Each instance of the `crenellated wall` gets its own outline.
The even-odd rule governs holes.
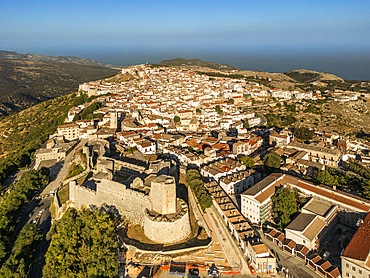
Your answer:
[[[70,183],[70,196],[71,206],[72,206],[78,209],[85,206],[86,207],[93,205],[100,206],[104,204],[107,204],[116,206],[120,213],[129,219],[134,224],[142,224],[144,219],[143,218],[145,210],[150,208],[150,201],[148,196],[143,193],[131,189],[127,189],[123,184],[113,181],[102,179],[101,182],[96,184],[96,190],[93,190],[86,187],[77,185],[74,181]]]
[[[189,214],[187,210],[175,220],[171,221],[159,221],[152,218],[146,214],[144,214],[144,221],[143,226],[145,235],[151,240],[155,242],[168,244],[171,243],[175,243],[185,239],[191,234],[191,229],[189,219]]]

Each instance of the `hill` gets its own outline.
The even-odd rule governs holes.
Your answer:
[[[77,90],[79,84],[117,74],[117,70],[104,66],[92,60],[83,59],[76,57],[59,57],[25,54],[20,54],[16,52],[0,51],[0,116],[4,116],[9,115],[46,100],[67,94]]]
[[[195,70],[199,73],[208,75],[213,78],[216,77],[225,77],[241,79],[245,79],[246,81],[259,83],[264,86],[263,89],[280,89],[304,91],[321,90],[344,90],[370,93],[370,82],[345,80],[333,74],[302,69],[289,71],[285,73],[273,73],[260,71],[246,70],[241,70],[228,65],[205,61],[198,59],[190,59],[177,58],[173,59],[160,61],[156,64],[166,66],[179,66]]]
[[[192,59],[174,58],[174,59],[158,61],[158,65],[170,66],[174,66],[195,67],[199,67],[208,68],[216,70],[238,70],[238,69],[229,65],[222,64],[218,63],[204,61],[199,59]]]
[[[310,83],[324,81],[331,81],[346,82],[341,78],[339,77],[329,73],[319,72],[311,70],[300,69],[298,70],[293,70],[285,73],[285,74],[298,82],[305,83]]]
[[[3,179],[16,171],[19,167],[23,167],[30,164],[32,158],[33,152],[41,146],[56,129],[58,125],[63,124],[69,109],[74,106],[84,103],[87,100],[82,97],[76,97],[74,93],[53,99],[41,103],[17,113],[2,118],[0,122],[0,184]]]

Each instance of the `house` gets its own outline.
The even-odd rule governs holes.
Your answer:
[[[313,214],[301,213],[286,227],[285,232],[286,238],[294,240],[296,243],[304,245],[310,250],[317,250],[319,243],[318,235],[324,230],[325,226],[325,222],[320,218]]]
[[[257,273],[266,273],[271,274],[276,272],[276,265],[277,267],[276,259],[269,251],[265,244],[261,242],[256,242],[252,243],[248,240],[248,257],[250,261],[250,265],[254,270]]]
[[[287,133],[277,133],[275,132],[269,135],[269,144],[273,146],[284,146],[289,144],[291,140],[291,135]]]
[[[340,151],[336,149],[332,149],[324,147],[314,146],[308,144],[300,143],[295,141],[291,141],[287,146],[289,148],[293,148],[297,150],[306,151],[308,154],[308,160],[325,165],[333,167],[338,167],[338,164],[341,157],[340,155]]]
[[[302,208],[301,213],[287,226],[285,230],[285,234],[286,238],[294,240],[297,244],[301,244],[305,246],[310,250],[318,250],[319,248],[321,239],[327,229],[332,223],[337,213],[337,206],[331,204],[323,200],[316,198],[311,198]]]
[[[65,139],[69,141],[75,140],[79,138],[80,134],[80,128],[78,124],[76,123],[70,123],[64,125],[58,126],[57,131],[57,136],[64,136]]]
[[[358,219],[370,210],[370,204],[369,200],[361,198],[322,186],[319,186],[301,179],[285,174],[271,174],[241,194],[241,211],[244,216],[248,218],[254,223],[264,223],[272,216],[272,205],[271,196],[275,193],[276,187],[287,186],[297,189],[307,196],[316,197],[336,205],[341,212],[341,220],[348,225],[354,225]],[[332,214],[330,213],[326,216],[331,219]]]
[[[345,249],[343,253],[341,258],[342,270],[342,277],[370,277],[370,211],[366,216],[361,225],[358,229],[353,237]]]

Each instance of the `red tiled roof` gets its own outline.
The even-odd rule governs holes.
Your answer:
[[[343,256],[346,257],[358,260],[365,262],[369,254],[370,250],[370,211],[365,218],[362,225],[360,226],[343,253]]]

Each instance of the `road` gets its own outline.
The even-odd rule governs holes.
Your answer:
[[[218,213],[213,206],[211,208],[206,210],[205,219],[210,227],[213,233],[218,238],[213,238],[213,240],[217,240],[220,244],[224,252],[230,266],[234,268],[240,269],[242,274],[250,274],[250,271],[246,262],[244,256],[242,252],[230,234],[230,233],[226,227],[226,225],[220,217]]]
[[[34,211],[30,221],[36,221],[40,226],[43,236],[42,240],[35,252],[35,260],[30,269],[30,278],[37,278],[42,277],[42,269],[45,263],[45,254],[48,248],[49,243],[46,239],[46,233],[50,230],[51,224],[51,217],[49,209],[50,205],[52,202],[53,197],[52,196],[42,199],[37,207]]]
[[[281,265],[285,268],[289,269],[289,274],[293,275],[293,277],[298,278],[318,278],[322,277],[320,276],[315,272],[309,268],[305,266],[305,263],[301,260],[298,259],[292,255],[282,251],[276,244],[262,236],[261,238],[265,244],[274,255],[278,261],[279,265]],[[261,236],[263,234],[260,230],[259,232]]]
[[[45,254],[48,248],[49,243],[46,239],[46,235],[50,229],[51,225],[50,205],[53,201],[53,196],[51,196],[50,192],[53,191],[55,192],[65,179],[72,158],[74,154],[74,151],[71,151],[67,156],[65,160],[59,162],[54,166],[52,168],[50,172],[50,176],[52,180],[39,195],[40,200],[37,208],[32,211],[32,215],[30,218],[30,222],[35,220],[39,223],[43,236],[42,242],[38,247],[36,251],[35,262],[32,266],[30,270],[30,278],[37,278],[42,277],[42,269],[45,263]]]

